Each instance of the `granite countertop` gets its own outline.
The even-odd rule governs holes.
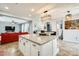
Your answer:
[[[31,35],[27,34],[29,35],[21,35],[21,37],[26,39],[37,44],[41,45],[46,43],[52,40],[56,39],[56,36],[51,36],[53,35],[49,36],[43,36]]]

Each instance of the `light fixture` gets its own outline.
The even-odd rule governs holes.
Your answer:
[[[10,9],[8,7],[4,7],[6,9]]]
[[[48,11],[47,10],[42,13],[47,13]]]
[[[45,10],[41,15],[41,20],[51,20],[52,17],[49,13],[48,15],[48,10]]]
[[[34,9],[34,8],[32,8],[31,10],[33,13]]]
[[[42,21],[43,20],[47,20],[51,19],[51,15],[47,14],[43,16],[41,16]]]
[[[65,16],[66,20],[72,20],[72,14],[70,14],[70,11],[67,11],[68,14]]]

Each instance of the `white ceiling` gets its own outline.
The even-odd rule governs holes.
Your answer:
[[[13,4],[0,4],[0,10],[5,12],[10,13],[16,16],[25,17],[29,17],[29,15],[33,15],[31,16],[35,15],[35,12],[47,4],[38,3],[40,4],[34,3],[28,3],[24,4],[26,3],[20,4],[15,3]],[[6,6],[10,8],[7,10],[3,7],[7,7]],[[36,10],[33,12],[31,10],[32,8]]]
[[[13,23],[14,22],[16,24],[26,23],[27,21],[19,19],[9,17],[3,16],[1,18],[0,16],[0,21],[5,22],[5,21],[8,22],[12,22]]]
[[[52,10],[55,10],[56,8],[65,8],[65,9],[63,9],[61,11],[63,11],[63,10],[66,11],[65,9],[69,9],[69,8],[71,9],[71,8],[73,9],[73,8],[75,8],[75,7],[79,7],[79,4],[76,3],[71,3],[69,4],[69,3],[24,3],[22,4],[22,3],[9,3],[9,4],[8,3],[6,4],[6,3],[2,3],[2,4],[0,3],[0,11],[5,12],[5,13],[9,13],[9,14],[15,15],[15,16],[18,16],[18,17],[24,17],[25,19],[27,17],[30,18],[38,15],[44,12],[45,10],[51,10],[52,9]],[[34,11],[33,12],[31,11],[32,8],[36,10]],[[9,9],[5,9],[4,7],[8,7]],[[58,11],[58,14],[60,11]],[[32,15],[32,16],[29,16],[29,15]],[[78,9],[78,8],[77,8]],[[59,10],[59,9],[58,9]],[[56,11],[55,12],[56,12]]]

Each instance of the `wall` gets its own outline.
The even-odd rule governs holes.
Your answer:
[[[21,31],[21,24],[26,23],[28,21],[27,19],[26,20],[23,20],[23,19],[13,18],[14,17],[2,16],[0,15],[0,33],[4,33],[4,32],[7,32],[5,31],[5,26],[15,26],[15,32],[18,32]],[[14,21],[15,24],[12,24],[12,21]],[[27,20],[27,21],[26,21]]]
[[[12,25],[12,23],[11,22],[14,21],[14,22],[17,22],[18,24],[13,25],[15,26],[16,28],[15,28],[15,32],[18,32],[22,30],[22,28],[20,27],[22,23],[23,24],[28,22],[31,21],[33,19],[33,24],[32,24],[33,26],[31,26],[31,24],[29,25],[34,28],[34,29],[31,28],[31,30],[37,30],[38,29],[38,27],[41,27],[38,24],[39,21],[38,21],[39,18],[38,18],[38,16],[33,17],[32,19],[31,18],[27,18],[27,17],[20,17],[8,13],[3,11],[0,11],[0,14],[2,14],[2,15],[6,15],[6,16],[2,16],[0,15],[0,33],[4,33],[5,32],[5,26]],[[13,16],[13,17],[7,17],[7,16]],[[36,27],[34,27],[36,25]],[[13,18],[16,17],[16,18]],[[21,18],[19,19],[19,18]],[[18,17],[18,18],[17,17]],[[25,27],[26,28],[26,27]],[[30,28],[30,27],[29,27]],[[27,30],[26,31],[27,31]],[[29,31],[30,31],[30,30]]]
[[[33,19],[32,21],[33,23],[32,22],[33,30],[33,31],[38,30],[39,31],[40,30],[41,22],[39,15],[35,16],[31,19]]]
[[[5,26],[13,26],[11,25],[15,26],[15,32],[19,32],[20,30],[20,25],[16,24],[13,25],[12,23],[8,22],[6,22],[0,21],[0,33],[5,33],[6,31],[5,30]]]

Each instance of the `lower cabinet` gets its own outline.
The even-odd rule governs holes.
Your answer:
[[[53,56],[53,44],[52,43],[54,42],[51,41],[47,43],[42,45],[39,45],[35,43],[31,42],[31,56]]]
[[[53,40],[53,54],[54,56],[58,53],[59,49],[59,42],[57,40]]]
[[[40,56],[40,46],[32,42],[31,43],[31,56]]]
[[[19,47],[20,51],[24,54],[22,55],[27,55],[27,56],[31,55],[30,52],[30,41],[29,41],[24,38],[20,37],[19,40]]]
[[[79,42],[79,30],[77,30],[76,40]]]
[[[19,48],[21,52],[22,52],[24,56],[38,56],[39,54],[39,45],[36,44],[31,42],[28,40],[24,38],[20,37],[19,40]]]
[[[74,42],[79,43],[79,30],[64,30],[63,33],[63,40],[71,42]]]
[[[52,40],[47,43],[42,45],[41,44],[40,51],[40,55],[43,56],[53,56],[53,44]]]
[[[31,51],[30,46],[30,41],[29,41],[25,39],[26,40],[25,43],[25,48],[26,46],[25,51],[25,55],[29,56],[30,54],[31,56],[30,51]]]
[[[23,40],[20,36],[19,43],[19,48],[22,53],[22,50],[24,50],[23,47]]]

